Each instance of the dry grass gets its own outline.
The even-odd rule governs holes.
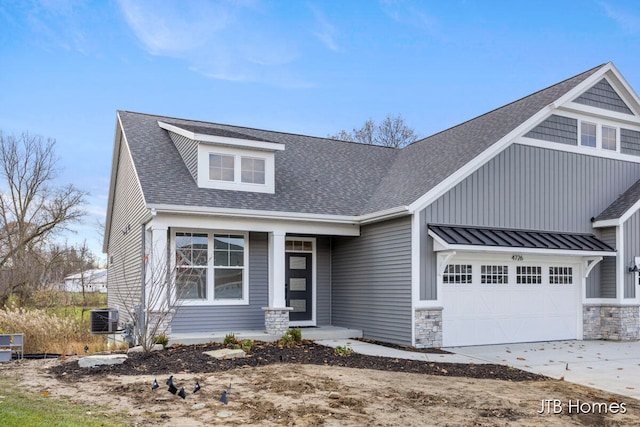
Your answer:
[[[73,317],[62,317],[37,309],[32,310],[14,307],[5,307],[0,313],[0,333],[24,333],[24,353],[71,354],[79,354],[84,353],[84,348],[87,344],[91,353],[104,350],[106,345],[104,337],[90,334],[88,321]]]

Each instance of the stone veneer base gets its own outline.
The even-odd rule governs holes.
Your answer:
[[[583,339],[601,339],[627,341],[640,339],[640,305],[635,305],[585,304],[583,307]]]
[[[287,332],[289,328],[289,313],[293,309],[290,307],[277,308],[267,307],[263,307],[265,314],[265,329],[267,333],[280,336]]]
[[[442,307],[433,307],[429,308],[415,308],[415,344],[417,348],[438,348],[442,347]]]

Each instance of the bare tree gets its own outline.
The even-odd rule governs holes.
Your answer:
[[[130,340],[130,344],[142,347],[143,352],[150,352],[155,344],[155,339],[162,334],[168,334],[171,323],[183,300],[182,296],[187,290],[180,284],[179,273],[167,256],[166,248],[154,247],[147,242],[141,276],[132,277],[126,268],[117,269],[123,276],[119,278],[121,283],[139,283],[140,287],[132,286],[121,286],[110,288],[109,292],[114,294],[118,301],[123,322],[125,339]],[[122,258],[123,267],[128,261]]]
[[[377,145],[395,148],[401,148],[417,140],[418,136],[412,128],[408,127],[400,115],[395,116],[387,115],[380,125],[376,124],[373,119],[369,119],[358,129],[355,128],[351,131],[342,130],[336,134],[328,137],[335,139],[372,145]]]
[[[0,303],[5,302],[9,295],[14,292],[26,294],[37,284],[40,278],[34,277],[31,270],[32,262],[44,248],[51,237],[79,220],[84,214],[82,207],[86,194],[71,185],[56,187],[54,183],[57,176],[56,159],[54,151],[55,141],[24,133],[17,137],[10,135],[6,136],[0,132],[0,271],[12,278],[0,284]]]

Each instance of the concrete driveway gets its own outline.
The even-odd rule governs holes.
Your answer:
[[[640,342],[582,341],[552,341],[545,342],[445,348],[454,353],[487,362],[512,366],[522,370],[558,379],[562,377],[567,381],[638,399],[640,399]]]

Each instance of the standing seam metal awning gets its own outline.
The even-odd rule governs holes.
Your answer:
[[[591,234],[537,231],[531,230],[478,227],[451,225],[446,225],[428,224],[429,234],[441,245],[442,249],[475,249],[487,251],[492,249],[515,250],[538,252],[549,251],[554,254],[559,252],[581,256],[587,255],[612,256],[616,255],[615,249]]]

